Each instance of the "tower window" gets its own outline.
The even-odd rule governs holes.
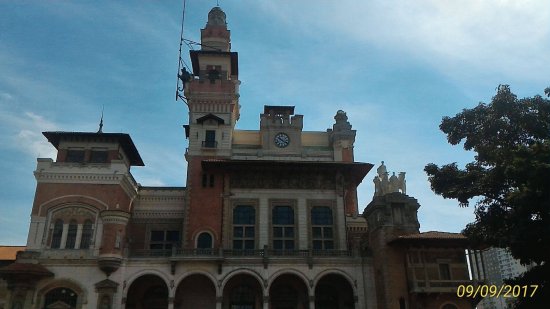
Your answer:
[[[82,236],[80,246],[81,249],[89,249],[91,244],[93,229],[91,220],[86,220],[84,223],[82,231]]]
[[[65,162],[76,163],[83,163],[84,161],[85,154],[84,150],[77,150],[71,149],[73,150],[67,150],[67,154],[66,157]]]
[[[52,238],[50,247],[55,249],[60,248],[63,230],[63,220],[59,219],[58,218],[55,222],[52,234]]]
[[[76,244],[77,232],[78,226],[76,220],[71,220],[68,227],[68,231],[67,235],[66,244],[65,248],[70,249],[75,249]]]
[[[315,206],[317,207],[312,207],[311,212],[312,238],[312,244],[314,250],[329,250],[334,249],[333,222],[332,209],[326,206]]]
[[[216,138],[216,131],[214,130],[206,130],[205,133],[205,139],[202,143],[202,146],[205,148],[215,148],[217,147]]]
[[[90,162],[93,163],[107,163],[108,156],[108,152],[104,150],[92,150],[91,153],[90,158]]]

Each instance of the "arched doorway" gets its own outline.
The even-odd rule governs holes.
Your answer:
[[[64,287],[59,287],[51,290],[46,293],[44,297],[44,309],[54,309],[61,308],[72,309],[77,308],[78,294],[74,290]]]
[[[355,309],[355,303],[353,289],[348,280],[346,280],[343,276],[336,274],[329,274],[322,277],[318,282],[315,289],[315,309]]]
[[[126,309],[168,309],[168,288],[163,279],[155,275],[144,275],[135,280],[131,285],[128,291],[126,299]]]
[[[270,304],[270,309],[309,309],[309,301],[308,290],[306,285],[301,278],[293,274],[284,274],[277,277],[270,286],[269,294]]]
[[[246,274],[238,274],[231,278],[225,285],[223,293],[223,309],[258,309],[262,308],[263,296],[262,288],[259,282],[252,275]]]
[[[207,276],[199,274],[193,274],[183,279],[179,284],[176,291],[174,302],[174,309],[191,309],[195,308],[208,309],[216,309],[216,290],[214,284]]]

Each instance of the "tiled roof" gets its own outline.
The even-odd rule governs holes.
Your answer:
[[[400,236],[397,238],[402,239],[466,239],[466,238],[463,234],[459,233],[454,233],[435,231],[427,231],[429,232],[424,232],[417,234],[413,234]]]
[[[39,264],[27,263],[18,263],[16,262],[2,268],[0,268],[0,275],[8,276],[13,275],[25,275],[46,276],[53,276],[53,273],[51,272],[43,266]]]
[[[16,255],[18,251],[24,251],[26,247],[24,246],[0,246],[0,260],[14,260],[16,259]]]

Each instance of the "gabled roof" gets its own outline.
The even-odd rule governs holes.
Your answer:
[[[218,124],[223,124],[226,122],[221,118],[219,117],[214,115],[211,113],[210,113],[206,115],[197,119],[196,121],[201,124],[205,121],[210,119],[214,120],[218,122]]]
[[[393,244],[400,244],[441,246],[462,246],[466,247],[469,243],[467,237],[460,233],[455,233],[435,231],[429,231],[416,234],[412,234],[399,236],[389,241],[388,243]]]
[[[54,147],[58,149],[59,144],[62,139],[77,140],[89,140],[93,139],[102,140],[110,140],[119,143],[130,161],[130,164],[134,166],[145,166],[129,134],[121,133],[108,133],[86,132],[74,132],[52,131],[47,132],[43,132],[43,134]]]

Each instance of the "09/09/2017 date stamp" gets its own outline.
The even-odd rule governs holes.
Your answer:
[[[492,298],[499,297],[509,298],[528,297],[533,297],[538,289],[539,285],[503,285],[499,286],[495,285],[459,285],[457,289],[457,297],[462,298],[488,297]]]

